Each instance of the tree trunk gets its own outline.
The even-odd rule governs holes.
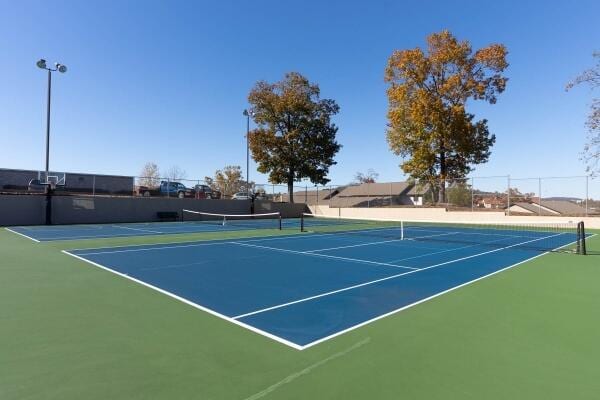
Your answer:
[[[445,183],[447,170],[446,165],[445,151],[442,150],[440,153],[440,168],[439,195],[438,202],[441,203],[445,203],[446,201],[446,192]]]
[[[287,183],[288,189],[288,193],[289,201],[290,203],[294,203],[294,191],[293,193],[294,188],[294,184],[293,173],[290,173],[288,177]]]

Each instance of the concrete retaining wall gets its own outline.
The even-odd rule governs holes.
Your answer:
[[[183,209],[217,213],[228,213],[235,214],[250,213],[250,201],[224,200],[206,200],[184,199],[154,198],[122,198],[98,197],[55,196],[53,200],[52,215],[52,224],[74,224],[136,222],[149,222],[158,220],[157,212],[179,212]]]
[[[207,212],[233,214],[247,214],[251,212],[251,202],[247,200],[206,200],[167,198],[80,196],[52,196],[52,224],[120,223],[125,222],[149,222],[158,220],[157,212],[180,212],[184,209]],[[43,225],[45,221],[45,195],[0,195],[0,226],[23,225]],[[302,212],[309,212],[308,208],[303,204],[274,203],[266,201],[256,201],[254,213],[281,212],[284,218],[299,217]]]
[[[23,195],[19,196],[7,195],[0,195],[0,225],[8,226],[15,225],[37,225],[44,224],[45,220],[45,196],[35,195]]]
[[[255,213],[259,213],[280,212],[283,219],[284,218],[296,218],[300,217],[302,213],[306,212],[310,212],[310,210],[306,204],[302,203],[296,203],[292,204],[288,203],[284,203],[265,201],[255,201]]]

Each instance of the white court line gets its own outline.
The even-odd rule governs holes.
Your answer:
[[[387,261],[391,263],[425,257],[433,255],[438,254],[460,250],[468,248],[475,247],[487,244],[495,243],[500,241],[504,241],[510,239],[510,238],[505,237],[503,238],[491,241],[483,242],[455,248],[437,251],[419,255],[415,256],[398,259]]]
[[[124,246],[91,248],[70,249],[70,251],[105,250],[96,252],[85,253],[79,254],[82,255],[109,254],[126,252],[147,251],[187,247],[214,245],[231,243],[234,241],[246,243],[292,239],[296,240],[305,239],[311,239],[324,236],[343,237],[338,233],[316,233],[309,235],[305,235],[299,232],[296,234],[259,236],[237,237],[216,239],[204,239],[175,243],[171,242],[136,244]],[[133,247],[142,247],[144,246],[150,246],[146,248],[130,248]],[[122,248],[124,250],[112,250]],[[163,247],[153,247],[163,245]]]
[[[76,236],[54,237],[42,237],[39,241],[50,242],[56,242],[74,240],[102,239],[106,239],[126,237],[132,237],[132,234],[102,234],[98,235],[94,235]],[[150,235],[145,235],[148,236]]]
[[[563,234],[561,233],[551,236],[539,238],[525,242],[504,247],[452,260],[413,270],[374,280],[340,289],[327,292],[286,303],[273,306],[232,317],[237,320],[241,318],[266,312],[296,304],[305,302],[343,292],[366,286],[385,281],[407,275],[454,263],[507,249],[529,243],[561,235]]]
[[[162,234],[165,232],[154,231],[145,229],[135,228],[117,225],[112,225],[111,227],[115,228],[133,230],[131,231],[136,231],[152,233],[157,234]]]
[[[307,253],[336,250],[341,249],[351,248],[382,244],[397,242],[405,240],[417,239],[424,238],[456,234],[456,232],[452,232],[448,233],[423,236],[414,238],[400,239],[395,239],[375,242],[363,243],[351,245],[342,246],[327,248],[311,250],[304,251]]]
[[[26,238],[38,243],[41,241],[31,237],[26,235],[22,233],[21,233],[9,228],[5,228],[5,230],[6,230],[13,233],[17,235],[19,235]]]
[[[390,240],[380,241],[375,242],[363,243],[343,246],[324,248],[312,250],[307,250],[304,252],[309,253],[324,251],[328,251],[342,249],[360,247],[366,246],[383,244],[402,241],[402,239],[394,239]]]
[[[123,273],[114,270],[92,261],[71,253],[65,250],[62,250],[63,253],[102,269],[109,272],[130,280],[144,286],[159,292],[186,304],[237,325],[286,345],[298,350],[302,350],[302,346],[296,344],[287,340],[274,335],[242,322],[235,320],[225,315],[208,308],[200,305],[177,295]]]
[[[472,232],[460,231],[451,233],[462,235],[470,235],[493,236],[498,236],[518,238],[529,238],[525,235],[514,235],[495,233]],[[428,229],[422,229],[418,227],[409,227],[404,228],[405,231],[410,230],[414,230],[422,232],[444,232],[444,231]],[[544,232],[547,233],[552,233],[550,232]]]
[[[302,255],[318,257],[334,259],[360,263],[364,263],[373,265],[386,266],[405,269],[415,270],[418,268],[403,266],[392,264],[366,260],[335,256],[323,254],[314,253],[310,253],[305,251],[300,251],[264,246],[250,244],[243,242],[234,242],[229,243],[236,244],[242,246],[263,249],[290,253]]]

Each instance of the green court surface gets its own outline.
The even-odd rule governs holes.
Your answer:
[[[412,399],[594,399],[600,392],[600,234],[587,240],[589,256],[560,253],[548,254],[301,351],[288,347],[62,253],[63,249],[87,248],[238,237],[245,232],[192,234],[36,243],[0,228],[0,399]],[[251,233],[277,235],[278,230]]]

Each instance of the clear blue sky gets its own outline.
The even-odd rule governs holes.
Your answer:
[[[245,165],[245,120],[242,115],[248,91],[257,80],[279,80],[286,71],[299,71],[320,86],[323,97],[336,99],[342,110],[335,119],[343,147],[329,176],[333,183],[348,183],[356,171],[377,170],[381,181],[403,180],[398,158],[390,152],[385,141],[386,103],[383,69],[392,50],[423,46],[427,34],[449,28],[458,38],[470,40],[474,48],[500,41],[509,49],[508,87],[496,105],[478,104],[471,109],[480,118],[486,118],[497,139],[489,164],[479,166],[473,175],[547,176],[584,174],[585,167],[578,159],[586,136],[584,124],[592,94],[586,87],[566,93],[564,84],[593,63],[592,52],[600,49],[600,2],[452,1],[259,1],[4,1],[0,15],[0,56],[2,60],[0,107],[0,167],[44,169],[45,74],[34,65],[38,58],[62,62],[70,68],[66,75],[54,75],[51,170],[137,175],[146,161],[156,161],[164,171],[174,164],[185,169],[189,178],[200,178],[227,164]],[[265,182],[252,165],[250,170],[252,180]]]

